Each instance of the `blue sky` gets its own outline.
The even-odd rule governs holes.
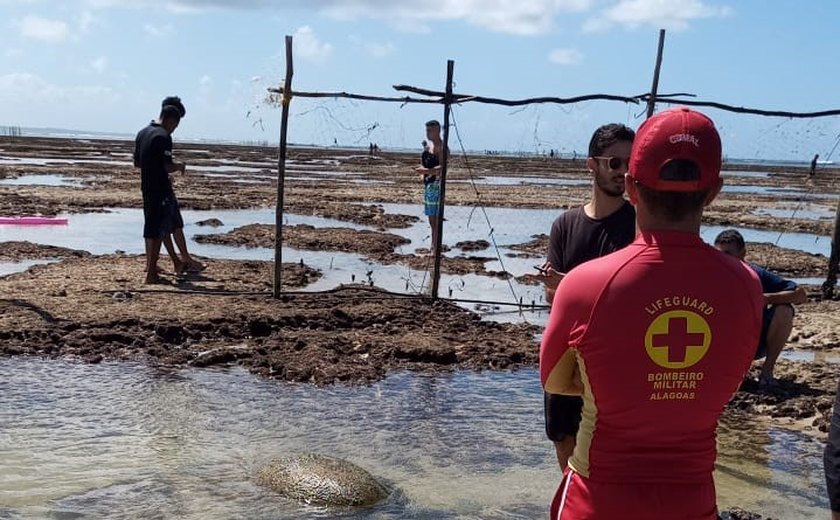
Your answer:
[[[4,36],[0,56],[0,124],[133,133],[158,112],[160,98],[174,93],[183,97],[189,111],[175,137],[277,142],[279,111],[263,103],[265,89],[280,82],[284,72],[283,35],[295,35],[295,89],[332,90],[389,95],[396,83],[443,89],[447,59],[454,59],[457,92],[512,98],[546,95],[569,96],[599,92],[634,96],[650,88],[658,28],[668,29],[660,92],[688,91],[703,99],[761,108],[806,111],[840,107],[837,25],[840,6],[835,0],[794,1],[722,0],[365,0],[133,0],[0,0],[0,30]],[[538,106],[520,110],[470,105],[454,109],[464,146],[470,149],[583,150],[594,127],[614,120],[638,127],[643,107],[606,102],[593,102],[572,106]],[[440,107],[423,105],[401,106],[298,98],[293,101],[291,142],[352,145],[375,141],[383,147],[418,146],[426,119],[443,117]],[[840,117],[805,122],[708,112],[721,128],[726,154],[732,157],[807,159],[815,152],[827,156],[840,132]]]

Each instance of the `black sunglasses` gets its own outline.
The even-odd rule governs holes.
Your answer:
[[[623,158],[612,156],[608,157],[604,156],[594,156],[593,159],[603,160],[607,160],[608,167],[612,170],[618,170],[624,166],[629,168],[629,158]]]

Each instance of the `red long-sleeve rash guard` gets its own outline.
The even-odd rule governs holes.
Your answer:
[[[718,417],[747,372],[759,339],[763,298],[758,278],[749,266],[704,244],[695,233],[668,232],[642,232],[630,246],[610,255],[584,264],[570,272],[558,288],[542,343],[540,357],[541,380],[548,393],[583,394],[584,409],[576,447],[569,464],[574,472],[597,483],[686,483],[710,481],[716,455],[715,433]]]

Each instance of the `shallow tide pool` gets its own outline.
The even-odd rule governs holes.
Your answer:
[[[91,365],[17,358],[0,361],[0,518],[205,518],[518,519],[543,517],[561,474],[543,433],[542,396],[536,371],[463,373],[433,376],[402,372],[369,387],[317,387],[257,379],[242,370],[163,370],[130,363]],[[736,505],[784,519],[825,518],[819,443],[804,436],[780,429],[752,426],[733,428],[724,423],[720,432],[720,457],[716,476],[721,507]],[[389,501],[372,509],[336,512],[293,504],[253,484],[253,470],[271,456],[310,451],[345,458],[364,467],[398,491]]]

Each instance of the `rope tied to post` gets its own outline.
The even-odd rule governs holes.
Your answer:
[[[293,93],[290,89],[280,88],[279,91],[282,95],[280,101],[281,107],[288,107],[293,97]]]

